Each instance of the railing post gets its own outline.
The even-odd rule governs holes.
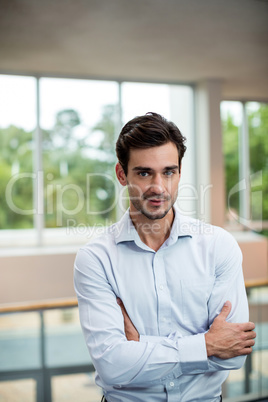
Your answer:
[[[40,310],[40,322],[41,324],[40,329],[41,351],[41,359],[42,381],[42,396],[39,394],[38,402],[52,402],[51,387],[51,380],[50,376],[46,367],[45,355],[46,351],[45,332],[44,315],[44,314],[42,310]]]
[[[245,386],[244,390],[245,394],[251,393],[250,392],[250,376],[252,369],[252,354],[248,355],[245,364]]]

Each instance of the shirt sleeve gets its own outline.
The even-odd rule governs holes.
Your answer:
[[[249,315],[248,304],[242,268],[242,253],[236,241],[231,234],[221,229],[220,230],[215,242],[216,268],[216,280],[208,303],[209,319],[209,325],[212,324],[216,316],[220,313],[225,301],[229,300],[232,304],[232,308],[227,320],[228,322],[239,323],[249,322]],[[210,370],[233,369],[239,369],[244,363],[247,356],[240,356],[230,359],[223,360],[213,356],[209,358],[209,364]]]
[[[218,228],[219,231],[215,239],[215,266],[215,282],[208,303],[209,328],[216,317],[220,313],[224,304],[228,299],[232,304],[232,308],[227,320],[229,322],[239,323],[248,322],[249,318],[248,303],[245,288],[242,267],[242,253],[236,241],[231,234],[222,229]],[[193,374],[191,360],[189,358],[192,354],[192,337],[190,336],[179,339],[181,336],[176,332],[169,335],[168,339],[172,342],[177,343],[177,347],[180,352],[181,358],[181,369],[184,374]],[[229,359],[221,359],[214,356],[208,357],[208,367],[206,371],[210,372],[222,370],[229,370],[241,368],[245,362],[246,356],[240,356]],[[141,336],[139,341],[157,343],[162,342],[163,337],[153,336]],[[194,353],[201,353],[203,345],[200,345],[201,349]]]
[[[232,309],[226,321],[237,323],[248,322],[249,318],[248,304],[244,281],[242,266],[242,253],[236,241],[231,234],[222,229],[218,228],[219,231],[215,239],[215,282],[208,302],[209,328],[214,320],[220,312],[225,302],[228,300],[232,303]],[[180,339],[181,335],[174,331],[168,338],[171,342],[175,342],[181,355],[181,369],[184,374],[193,374],[191,362],[188,361],[191,354],[192,343],[191,342],[191,336]],[[221,359],[214,356],[208,357],[208,366],[206,371],[210,372],[222,370],[233,370],[241,368],[245,362],[247,356],[240,356],[229,359]],[[163,337],[153,336],[141,336],[139,341],[158,343],[162,341]],[[202,344],[199,353],[203,351]]]
[[[78,299],[80,318],[82,329],[94,366],[102,380],[108,385],[119,386],[127,385],[138,386],[145,383],[147,386],[178,377],[183,374],[181,359],[187,358],[188,362],[192,368],[192,373],[203,372],[209,368],[203,334],[198,334],[190,337],[191,349],[197,352],[191,359],[183,353],[183,348],[187,343],[187,339],[174,340],[173,336],[161,339],[161,342],[142,342],[128,341],[125,336],[123,318],[120,307],[116,301],[116,297],[108,281],[103,268],[85,249],[81,249],[76,257],[74,273],[74,280],[75,288]],[[181,354],[178,347],[179,341],[181,345]]]

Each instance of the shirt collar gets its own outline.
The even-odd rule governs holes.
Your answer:
[[[122,217],[119,222],[118,222],[114,225],[113,226],[115,241],[117,244],[121,242],[130,241],[134,241],[137,233],[129,214],[129,207],[128,209]]]
[[[173,205],[174,215],[175,213],[173,224],[171,230],[170,237],[178,238],[179,237],[192,237],[193,232],[192,231],[193,220],[194,222],[197,220],[194,220],[180,213],[178,208],[177,205]]]
[[[129,208],[117,224],[113,225],[114,236],[116,244],[127,241],[135,241],[139,239],[138,233],[137,232],[130,217]],[[180,214],[177,207],[174,205],[173,209],[175,214],[169,239],[169,244],[174,242],[180,237],[192,237],[192,226],[194,221],[185,216]]]

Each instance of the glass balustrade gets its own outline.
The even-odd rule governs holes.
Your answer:
[[[41,307],[29,306],[23,311],[17,311],[16,306],[8,311],[4,308],[0,308],[0,400],[34,402],[58,402],[78,400],[82,402],[87,401],[96,402],[101,400],[101,390],[95,385],[94,376],[94,368],[87,350],[80,326],[77,304],[75,300],[67,302],[57,302]],[[239,370],[232,371],[223,386],[223,394],[224,402],[256,401],[268,395],[268,283],[262,286],[247,287],[250,312],[250,320],[256,324],[257,337],[253,352],[247,359],[246,364]]]

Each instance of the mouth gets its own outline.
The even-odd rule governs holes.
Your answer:
[[[164,203],[168,200],[164,198],[158,199],[160,198],[146,198],[147,202],[148,200],[149,205],[156,206],[160,206],[164,204]]]

